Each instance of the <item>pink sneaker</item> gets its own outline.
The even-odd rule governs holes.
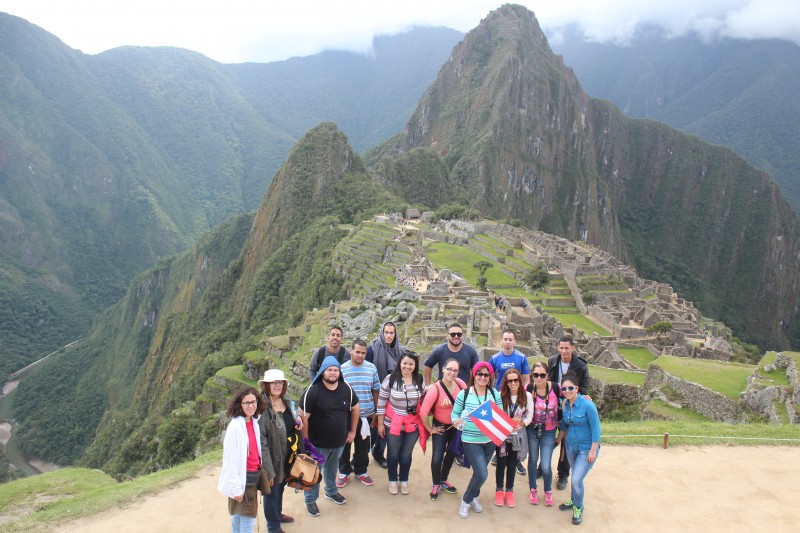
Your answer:
[[[538,505],[539,501],[537,493],[537,489],[530,489],[529,500],[530,504],[534,505]]]
[[[497,492],[496,490],[494,502],[496,506],[503,507],[505,502],[505,493],[502,491],[498,490]]]
[[[515,497],[513,492],[505,492],[505,498],[507,507],[512,508],[516,507],[516,502]]]
[[[546,491],[545,494],[545,505],[548,506],[553,506],[554,502],[553,501],[552,493],[550,491]]]

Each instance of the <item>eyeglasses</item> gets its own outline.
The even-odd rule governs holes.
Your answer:
[[[457,368],[444,368],[444,371],[446,372],[455,373],[456,373],[460,370]]]
[[[519,379],[507,379],[506,382],[510,384],[513,383],[519,383]]]
[[[487,378],[491,375],[488,373],[480,372],[475,374],[476,377]]]
[[[543,379],[547,377],[547,374],[545,373],[532,373],[531,375],[535,378],[539,378]]]
[[[245,401],[241,402],[243,406],[252,407],[257,405],[257,401],[252,401],[244,402]]]
[[[463,333],[461,332],[450,332],[449,335],[451,337],[462,337],[463,335]]]
[[[574,386],[561,386],[562,390],[568,391],[572,392],[571,391],[577,390],[578,387]]]

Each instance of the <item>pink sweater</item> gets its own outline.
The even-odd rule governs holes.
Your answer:
[[[448,397],[446,392],[441,389],[441,383],[436,381],[429,389],[426,393],[422,404],[419,410],[420,417],[427,417],[432,413],[435,420],[448,425],[452,424],[451,417],[451,413],[453,406]],[[466,388],[464,381],[458,378],[454,379],[460,390]],[[458,391],[453,395],[454,399],[458,396]]]

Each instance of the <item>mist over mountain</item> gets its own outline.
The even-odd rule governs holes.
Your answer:
[[[587,42],[574,31],[567,31],[552,47],[575,72],[585,90],[594,97],[610,99],[628,116],[657,120],[701,137],[709,142],[729,146],[756,167],[766,170],[780,186],[784,195],[796,212],[800,211],[800,138],[797,134],[797,124],[800,119],[800,101],[795,97],[800,91],[800,46],[790,41],[721,39],[706,42],[694,37],[668,38],[659,30],[646,28],[627,46],[605,43]]]

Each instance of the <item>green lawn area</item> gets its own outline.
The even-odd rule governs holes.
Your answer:
[[[589,335],[595,332],[602,336],[608,336],[612,335],[609,331],[594,322],[587,317],[578,313],[569,313],[549,312],[548,310],[548,314],[553,317],[561,323],[563,327],[570,327],[574,325],[581,329]]]
[[[242,365],[232,366],[223,368],[216,372],[221,376],[231,380],[236,381],[250,385],[255,387],[257,384],[257,382],[249,379],[242,370]]]
[[[473,266],[476,262],[487,261],[486,257],[474,251],[461,246],[443,243],[437,243],[424,253],[437,269],[447,268],[464,277],[471,286],[476,287],[479,274],[478,269]],[[496,265],[486,270],[487,285],[517,285],[517,280],[500,271],[496,262],[489,261]],[[536,297],[519,289],[497,289],[498,294],[509,296],[524,296],[535,299]],[[515,294],[511,291],[521,291]]]
[[[641,373],[632,372],[593,365],[589,365],[589,375],[606,383],[621,383],[642,386],[644,383],[645,374]]]
[[[746,388],[747,379],[756,366],[736,363],[729,363],[669,356],[660,356],[652,362],[673,375],[691,382],[697,383],[722,394],[734,400],[738,400],[740,393]]]
[[[642,369],[646,369],[650,362],[652,362],[655,358],[647,348],[619,348],[618,351],[623,356],[630,362]]]
[[[701,414],[688,408],[677,408],[662,401],[654,398],[648,405],[647,408],[654,413],[671,418],[676,421],[695,422],[708,422],[709,420]]]
[[[771,351],[766,353],[758,364],[758,375],[762,378],[759,382],[766,386],[772,385],[785,386],[789,385],[789,380],[784,369],[776,369],[770,372],[765,372],[764,367],[775,362],[777,352]]]

